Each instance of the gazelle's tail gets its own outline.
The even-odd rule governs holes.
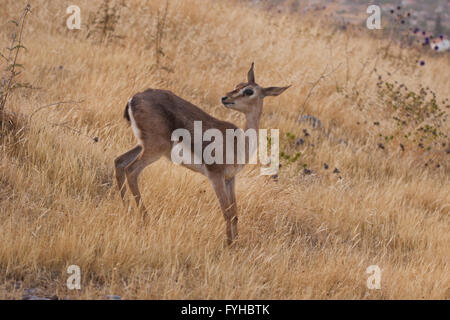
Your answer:
[[[130,101],[127,102],[124,112],[124,117],[128,122],[132,122],[131,121],[129,114],[129,105],[131,100],[130,98]]]

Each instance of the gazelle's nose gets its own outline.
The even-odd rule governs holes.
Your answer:
[[[221,100],[223,101],[221,102],[225,102],[228,98],[229,97],[225,96],[224,97],[223,96]]]

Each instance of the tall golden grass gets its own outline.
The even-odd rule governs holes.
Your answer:
[[[420,84],[431,87],[441,99],[450,97],[449,61],[448,56],[427,57],[425,67],[408,66],[409,50],[391,46],[397,58],[381,58],[378,49],[388,41],[368,30],[338,30],[323,16],[283,15],[248,6],[237,1],[170,0],[161,47],[160,63],[157,67],[154,46],[158,9],[162,12],[166,1],[127,1],[114,34],[121,36],[101,43],[95,36],[86,39],[86,29],[69,31],[65,25],[70,1],[32,0],[32,12],[24,30],[24,42],[28,50],[22,53],[19,61],[26,67],[20,79],[41,89],[17,89],[8,102],[7,111],[17,113],[25,128],[3,132],[0,159],[0,298],[19,299],[26,288],[39,288],[41,295],[55,295],[60,298],[101,299],[110,293],[132,299],[450,299],[449,256],[449,164],[447,153],[419,151],[410,147],[404,152],[394,143],[378,149],[380,130],[388,130],[391,122],[377,99],[377,72],[417,89]],[[297,148],[302,154],[298,164],[282,166],[277,180],[260,176],[252,165],[238,175],[237,192],[241,237],[231,248],[225,245],[224,223],[216,197],[204,177],[162,160],[148,167],[140,179],[143,198],[152,216],[144,227],[136,209],[123,207],[114,184],[113,159],[135,145],[133,134],[121,116],[128,97],[149,87],[169,89],[215,116],[242,125],[244,116],[220,106],[220,97],[244,79],[251,62],[255,62],[257,82],[262,85],[294,85],[283,96],[265,101],[261,128],[279,128],[283,146],[286,132],[301,136],[305,127],[311,134],[306,144]],[[6,21],[18,17],[26,1],[4,0],[0,10],[0,43],[6,45],[14,26]],[[329,136],[296,121],[300,112],[317,116],[330,131]],[[82,290],[67,290],[67,266],[79,265],[82,273]],[[376,264],[382,269],[381,290],[368,290],[366,268]],[[79,0],[84,24],[102,2]],[[78,104],[65,104],[41,109],[28,123],[29,116],[42,105],[69,100],[84,100]],[[305,176],[301,170],[303,163],[315,172]],[[359,99],[352,99],[353,88],[359,90]],[[436,159],[432,165],[424,166],[430,158]],[[325,77],[313,86],[324,72]]]

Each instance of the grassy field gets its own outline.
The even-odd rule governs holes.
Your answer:
[[[128,299],[450,299],[449,244],[450,168],[447,137],[421,143],[403,136],[421,124],[399,129],[389,106],[402,99],[385,88],[386,82],[419,94],[421,86],[436,93],[437,103],[447,115],[450,81],[448,55],[417,56],[413,50],[396,46],[374,30],[351,28],[343,30],[322,15],[297,16],[250,7],[238,1],[171,0],[165,16],[165,1],[155,0],[145,4],[135,0],[120,8],[120,17],[112,30],[103,32],[93,19],[102,2],[80,0],[82,30],[69,30],[66,25],[68,1],[31,0],[32,10],[25,25],[23,41],[27,48],[18,58],[24,69],[19,79],[34,86],[13,91],[5,110],[16,115],[14,126],[2,126],[0,151],[0,299],[20,299],[26,289],[36,288],[37,295],[77,299],[100,299],[112,294]],[[243,125],[243,116],[220,105],[220,98],[242,80],[254,60],[257,82],[263,86],[293,86],[278,98],[267,98],[260,127],[279,129],[284,156],[278,178],[259,176],[259,166],[249,166],[236,177],[240,232],[238,241],[231,247],[226,246],[224,221],[212,188],[204,177],[164,160],[149,166],[139,178],[143,199],[151,215],[145,227],[135,207],[124,208],[115,185],[113,159],[136,144],[131,130],[122,115],[125,104],[132,95],[149,87],[168,89],[220,119]],[[2,49],[8,45],[15,26],[6,21],[19,18],[26,1],[8,0],[0,8],[0,42]],[[68,265],[79,265],[82,273],[81,290],[67,290]],[[376,264],[382,269],[380,290],[368,290],[366,268]],[[297,121],[299,114],[313,115],[322,121],[323,129],[314,129],[307,123]],[[449,133],[449,123],[442,120],[440,130]],[[42,107],[60,101],[83,101]],[[426,61],[422,67],[416,60]]]

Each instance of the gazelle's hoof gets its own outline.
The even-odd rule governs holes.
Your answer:
[[[229,238],[226,240],[227,246],[231,247],[232,246],[236,244],[238,239],[236,236],[234,239],[229,239]]]

